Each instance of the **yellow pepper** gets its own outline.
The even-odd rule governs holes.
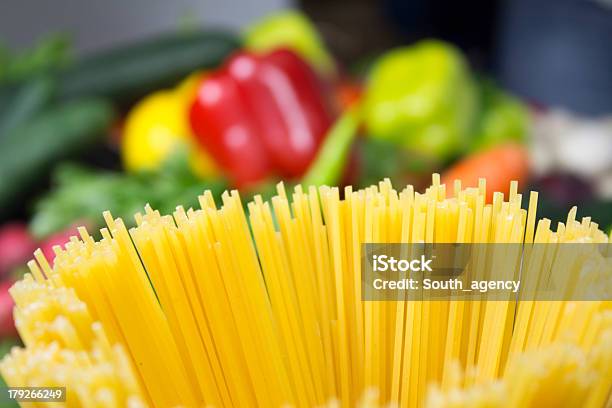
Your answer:
[[[179,146],[186,145],[190,151],[189,158],[190,166],[196,175],[204,178],[216,175],[218,171],[213,160],[201,147],[194,142],[188,118],[189,105],[193,100],[199,82],[202,74],[193,74],[187,78],[174,89],[158,91],[146,97],[131,109],[126,119],[121,149],[122,158],[125,168],[131,172],[154,169],[159,167],[173,152]]]

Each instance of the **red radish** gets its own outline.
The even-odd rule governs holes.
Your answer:
[[[14,302],[8,291],[13,284],[13,281],[5,281],[0,283],[0,338],[13,337],[17,335],[17,333],[13,319],[13,312]]]
[[[55,253],[53,249],[54,246],[58,245],[62,247],[68,242],[72,236],[78,236],[77,226],[75,225],[63,231],[54,234],[48,237],[40,243],[40,248],[50,264],[52,265],[55,258]]]
[[[19,223],[4,224],[0,229],[0,276],[5,276],[13,269],[31,258],[36,245],[33,239],[29,233],[25,224]]]

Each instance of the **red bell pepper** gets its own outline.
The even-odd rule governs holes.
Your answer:
[[[315,156],[325,134],[332,122],[333,117],[324,97],[323,86],[311,68],[293,52],[286,50],[278,50],[264,55],[242,52],[231,57],[221,69],[207,76],[202,82],[190,111],[190,121],[197,139],[225,170],[236,185],[242,187],[262,180],[270,176],[293,178],[303,175]]]

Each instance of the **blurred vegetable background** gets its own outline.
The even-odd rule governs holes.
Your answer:
[[[15,337],[11,312],[12,302],[6,291],[37,246],[52,258],[54,245],[63,245],[79,225],[100,228],[104,209],[128,221],[148,203],[166,213],[178,205],[195,206],[197,195],[208,188],[218,197],[226,188],[239,188],[246,197],[265,195],[276,182],[365,186],[386,177],[398,184],[424,185],[438,171],[448,184],[459,178],[464,185],[474,185],[484,176],[491,190],[505,191],[511,180],[519,180],[521,190],[539,190],[542,215],[556,221],[575,204],[608,229],[612,222],[612,115],[612,98],[563,99],[559,93],[541,91],[546,75],[532,88],[517,85],[506,54],[516,52],[515,41],[530,45],[523,48],[539,55],[528,40],[512,37],[516,16],[510,12],[530,7],[523,2],[483,2],[480,16],[468,16],[452,2],[361,1],[351,2],[304,1],[297,7],[269,12],[231,24],[217,24],[215,28],[195,20],[176,21],[174,30],[160,30],[136,40],[111,42],[104,48],[83,53],[78,32],[50,24],[44,37],[25,47],[0,46],[0,334],[9,346]],[[558,87],[573,86],[599,94],[612,84],[612,54],[589,63],[609,65],[598,86],[559,81],[558,62],[532,68],[551,71]],[[499,13],[501,34],[495,36],[492,24]],[[601,11],[612,24],[608,8]],[[510,84],[514,93],[499,83]]]

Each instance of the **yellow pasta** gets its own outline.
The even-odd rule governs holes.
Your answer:
[[[362,301],[361,284],[362,243],[523,243],[529,256],[525,271],[534,286],[563,255],[531,244],[577,242],[608,243],[611,239],[587,218],[577,222],[575,208],[555,232],[547,219],[537,221],[537,193],[532,193],[525,211],[515,182],[508,197],[496,192],[492,203],[487,205],[484,179],[477,188],[462,189],[457,181],[449,198],[437,174],[431,187],[419,194],[410,185],[397,192],[387,180],[363,190],[298,186],[290,193],[280,183],[277,195],[268,202],[256,197],[245,209],[237,192],[225,192],[218,207],[209,191],[200,196],[200,209],[178,208],[169,216],[148,207],[136,216],[137,226],[128,230],[122,220],[105,213],[106,226],[98,243],[83,229],[63,248],[57,248],[53,266],[37,251],[29,273],[11,289],[16,302],[15,319],[26,348],[13,350],[0,364],[0,371],[10,386],[67,386],[69,399],[56,406],[161,407],[399,406],[403,407],[552,406],[605,406],[612,387],[612,304],[608,301],[490,301],[442,300]],[[499,265],[510,265],[519,254],[502,252],[493,254]],[[475,274],[490,273],[483,256],[475,265]]]
[[[68,387],[66,405],[95,407],[122,406],[134,408],[145,407],[149,405],[141,391],[142,387],[132,365],[131,360],[120,343],[110,346],[101,323],[93,321],[86,305],[76,297],[74,290],[61,286],[57,287],[49,282],[35,281],[28,275],[10,290],[16,302],[15,313],[15,322],[25,344],[25,349],[14,348],[0,365],[0,371],[10,387],[47,386]],[[44,406],[50,403],[40,402],[36,403],[24,403],[25,406]]]

